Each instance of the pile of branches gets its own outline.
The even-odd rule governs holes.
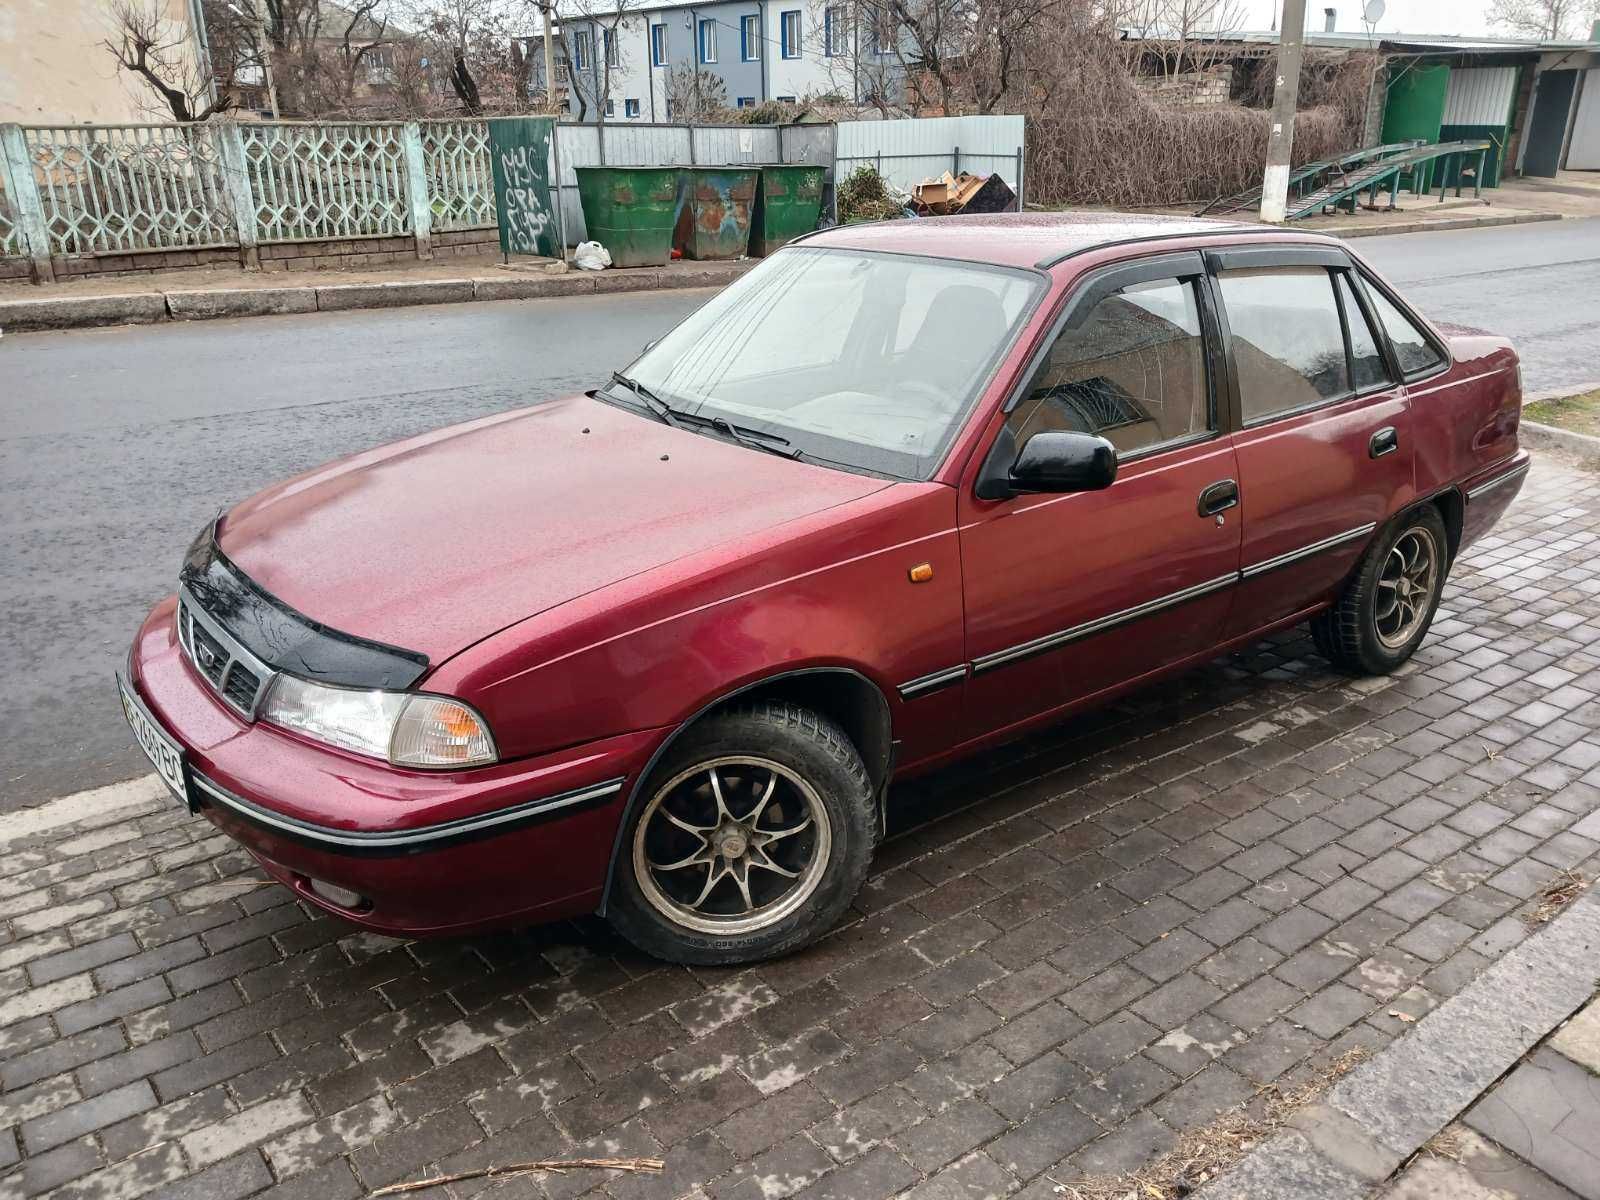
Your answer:
[[[1200,106],[1168,106],[1135,84],[1135,64],[1125,43],[1087,8],[1068,5],[1069,22],[1081,27],[1037,45],[1030,65],[1027,91],[1017,99],[1028,118],[1029,169],[1028,192],[1031,202],[1115,207],[1170,206],[1203,202],[1259,184],[1270,128],[1272,61],[1266,60],[1265,82],[1234,103]],[[1326,158],[1359,147],[1373,63],[1368,55],[1308,56],[1294,132],[1294,159],[1297,164]]]
[[[836,186],[836,206],[840,223],[879,220],[897,218],[904,215],[903,201],[897,199],[879,173],[871,166],[861,165]]]

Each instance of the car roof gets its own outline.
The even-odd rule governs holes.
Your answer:
[[[1254,223],[1165,215],[1106,212],[1042,212],[938,217],[882,221],[835,227],[805,238],[803,245],[926,255],[1016,267],[1031,267],[1104,246],[1132,241],[1202,237],[1231,233],[1254,235],[1288,233],[1273,226]],[[1307,234],[1297,231],[1292,236],[1303,241]]]

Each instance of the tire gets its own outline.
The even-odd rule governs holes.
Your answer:
[[[644,784],[621,843],[609,918],[618,932],[643,951],[671,962],[699,965],[730,965],[776,957],[804,946],[834,926],[865,882],[878,828],[873,786],[859,753],[836,724],[810,709],[776,699],[740,705],[698,722],[678,738]]]
[[[1310,621],[1315,648],[1337,667],[1353,674],[1375,675],[1390,673],[1410,658],[1426,636],[1439,602],[1450,563],[1447,533],[1438,509],[1426,504],[1398,517],[1372,544],[1331,608]],[[1416,551],[1431,555],[1431,568],[1421,580]],[[1396,576],[1404,578],[1404,586],[1396,587]]]

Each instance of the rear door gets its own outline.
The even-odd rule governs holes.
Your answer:
[[[1375,322],[1347,257],[1334,247],[1247,247],[1209,252],[1226,338],[1230,387],[1239,427],[1232,440],[1238,459],[1243,534],[1241,577],[1224,638],[1241,636],[1299,613],[1330,598],[1355,566],[1379,525],[1413,497],[1414,456],[1406,395],[1375,331]]]
[[[1010,399],[991,452],[1009,464],[1028,438],[1045,429],[1064,429],[1104,435],[1119,449],[1117,480],[1106,490],[1062,495],[1023,495],[997,501],[978,499],[968,478],[961,496],[961,536],[968,654],[973,674],[967,693],[972,734],[992,733],[1090,696],[1210,648],[1219,634],[1238,568],[1237,472],[1216,389],[1220,348],[1202,256],[1189,251],[1107,268],[1077,286],[1051,335]]]

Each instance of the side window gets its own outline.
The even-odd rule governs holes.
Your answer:
[[[1215,429],[1210,398],[1206,350],[1195,283],[1190,280],[1166,279],[1122,288],[1102,298],[1087,313],[1076,313],[1055,341],[1029,389],[1007,421],[1018,446],[1040,430],[1068,430],[1105,436],[1124,455]]]
[[[1247,424],[1319,404],[1350,392],[1342,326],[1329,271],[1320,266],[1222,271],[1219,282],[1231,335],[1234,364],[1238,379],[1243,422]]]
[[[1350,340],[1352,379],[1353,385],[1359,391],[1387,384],[1391,381],[1376,339],[1363,309],[1356,298],[1348,273],[1340,271],[1336,276],[1340,302],[1344,311]]]
[[[1431,369],[1441,364],[1444,360],[1429,338],[1374,285],[1368,284],[1366,292],[1393,346],[1400,369],[1408,377]]]

